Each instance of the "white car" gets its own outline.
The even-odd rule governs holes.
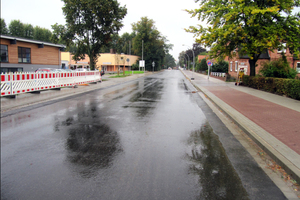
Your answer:
[[[75,71],[91,71],[89,69],[85,68],[79,68],[75,69]]]

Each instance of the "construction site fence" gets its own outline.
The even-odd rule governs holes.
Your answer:
[[[23,93],[40,91],[45,90],[65,87],[72,86],[89,83],[102,81],[100,71],[79,71],[77,72],[53,72],[48,73],[46,72],[42,73],[28,72],[2,73],[1,76],[1,96],[15,95]]]

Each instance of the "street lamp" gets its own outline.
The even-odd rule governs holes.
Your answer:
[[[189,66],[190,60],[189,62],[189,57],[185,52],[185,56],[187,56],[188,60],[187,65],[189,71]]]
[[[187,61],[185,57],[183,57],[185,62],[186,64],[187,62]]]
[[[194,80],[194,76],[193,78],[194,72],[195,58],[194,52],[192,48],[191,49],[193,53],[193,71],[191,80]],[[190,48],[190,47],[184,44],[182,45],[185,46],[186,46]]]

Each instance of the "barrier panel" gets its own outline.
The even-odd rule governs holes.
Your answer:
[[[10,95],[11,95],[11,75],[9,74],[1,74],[1,96]]]
[[[14,95],[22,93],[38,91],[64,87],[87,83],[102,81],[101,76],[99,71],[89,71],[87,72],[66,72],[46,73],[48,72],[40,73],[36,73],[34,72],[30,73],[26,72],[24,73],[9,73],[1,74],[1,96]]]

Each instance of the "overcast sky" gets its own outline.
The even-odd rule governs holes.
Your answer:
[[[120,32],[120,35],[126,32],[132,33],[132,28],[131,24],[139,21],[142,17],[146,16],[150,19],[153,19],[157,28],[163,36],[166,36],[169,41],[169,43],[174,45],[173,49],[169,53],[177,60],[180,52],[185,50],[189,47],[182,46],[183,43],[191,47],[195,40],[193,34],[184,32],[184,28],[187,28],[191,25],[195,25],[200,22],[194,18],[190,18],[190,15],[182,9],[190,9],[197,8],[197,4],[192,0],[179,1],[169,0],[153,0],[149,1],[135,0],[117,0],[122,6],[126,5],[127,9],[127,14],[123,20],[124,25]],[[63,2],[60,0],[1,0],[1,18],[3,18],[8,26],[11,20],[20,20],[22,23],[26,23],[46,28],[52,31],[51,26],[56,23],[61,24],[65,24],[65,19],[62,12]]]
[[[146,16],[150,19],[153,19],[157,28],[163,36],[166,36],[169,41],[169,43],[174,45],[173,49],[169,53],[177,60],[180,52],[185,50],[189,47],[182,46],[182,43],[191,47],[195,40],[193,34],[185,32],[184,28],[187,28],[191,25],[204,24],[195,18],[190,18],[190,15],[186,12],[182,10],[187,9],[192,9],[200,7],[192,0],[182,0],[178,1],[172,0],[153,0],[149,1],[135,0],[118,0],[122,6],[126,5],[128,11],[123,21],[124,27],[120,30],[120,35],[125,32],[132,33],[132,28],[131,24],[139,21],[142,17]],[[11,20],[19,20],[23,23],[26,23],[46,28],[52,31],[51,26],[56,23],[61,24],[65,24],[65,19],[62,12],[63,2],[60,0],[1,0],[1,18],[3,18],[8,26]]]

